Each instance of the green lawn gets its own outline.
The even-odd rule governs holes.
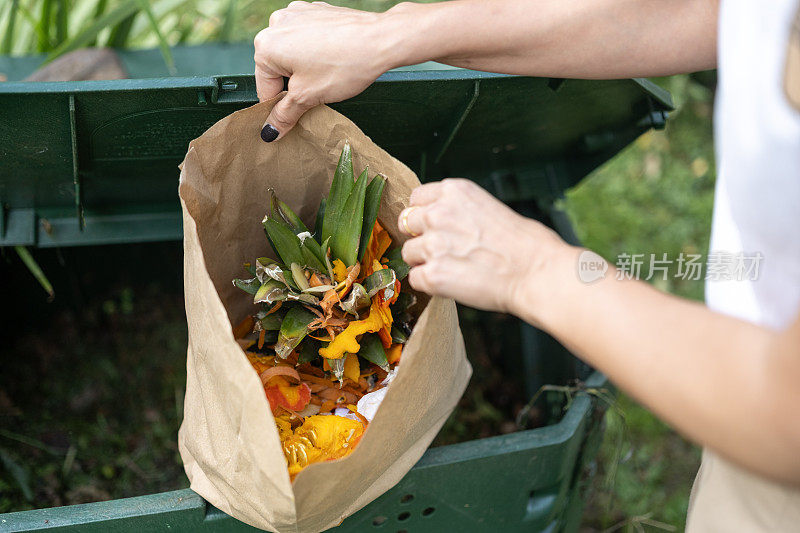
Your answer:
[[[620,253],[667,254],[668,259],[676,259],[680,253],[707,253],[715,174],[711,121],[713,99],[711,91],[687,76],[676,76],[658,82],[672,92],[678,108],[671,116],[664,131],[647,133],[612,160],[596,171],[567,195],[566,207],[583,242],[614,264]],[[608,431],[599,458],[600,469],[585,520],[587,530],[602,530],[617,525],[624,531],[635,531],[642,518],[654,520],[679,529],[684,527],[689,492],[699,461],[699,450],[687,443],[649,412],[622,394],[619,400],[622,418],[614,413],[607,414]],[[703,282],[675,279],[673,267],[666,282],[656,276],[653,283],[660,289],[692,299],[703,299]]]

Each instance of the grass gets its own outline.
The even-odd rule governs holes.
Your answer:
[[[617,525],[623,531],[636,531],[636,523],[645,517],[664,525],[663,530],[684,530],[690,487],[699,465],[700,453],[698,449],[683,439],[649,412],[624,395],[620,395],[616,404],[623,416],[610,413],[606,415],[607,432],[598,457],[598,471],[584,517],[584,531],[606,531]]]
[[[583,242],[614,264],[621,253],[666,254],[673,261],[681,253],[707,253],[715,174],[711,124],[713,94],[687,75],[657,81],[672,92],[678,108],[672,115],[664,131],[647,133],[568,193],[565,205]],[[637,531],[642,517],[680,530],[684,529],[690,488],[699,463],[700,451],[685,441],[645,409],[621,393],[619,403],[623,418],[610,412],[606,419],[608,430],[598,458],[599,471],[584,521],[587,531],[602,531],[615,527],[623,531]],[[656,276],[653,282],[659,289],[700,301],[703,295],[703,282],[676,279],[673,265],[665,282]],[[660,528],[646,523],[641,526],[655,531]]]
[[[3,318],[14,335],[3,342],[4,368],[0,387],[0,512],[113,498],[171,489],[187,485],[175,447],[175,435],[181,416],[186,335],[180,288],[180,248],[169,248],[139,281],[116,277],[99,283],[72,250],[35,252],[60,296],[44,315],[43,324],[30,325],[36,306],[25,298]],[[619,253],[666,253],[673,260],[681,253],[706,252],[715,173],[711,134],[712,93],[687,76],[658,80],[672,92],[678,106],[665,131],[647,133],[571,191],[563,202],[584,243],[614,263]],[[13,0],[0,4],[0,53],[22,54],[43,53],[51,59],[79,46],[161,47],[167,66],[171,60],[166,45],[249,40],[265,25],[270,12],[288,3],[275,0],[160,0],[148,3],[135,0]],[[584,521],[585,531],[683,528],[690,485],[699,461],[699,451],[623,394],[618,399],[623,418],[608,414],[608,431],[598,459],[598,471]],[[518,407],[502,398],[488,397],[477,388],[463,402],[475,415],[457,420],[440,439],[441,443],[509,431],[508,412]],[[6,254],[0,268],[10,269],[16,294],[45,298],[38,283]],[[703,283],[671,277],[653,282],[660,289],[694,299],[702,299]],[[376,11],[388,8],[394,1],[365,0],[339,3]],[[489,359],[476,366],[489,383],[499,379]],[[163,275],[165,263],[174,279],[160,286],[146,281]],[[107,264],[114,263],[114,254],[131,253],[107,246]],[[94,286],[91,296],[80,287]]]

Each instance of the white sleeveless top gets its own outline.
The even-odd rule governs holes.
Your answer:
[[[709,259],[737,256],[759,263],[757,276],[716,275],[706,281],[706,301],[711,309],[772,328],[785,328],[794,320],[800,307],[800,113],[789,105],[783,90],[784,69],[792,19],[799,6],[797,0],[720,0],[718,64],[719,78],[715,117],[716,150],[719,172],[717,181]],[[687,527],[688,532],[800,531],[800,490],[761,479],[706,450],[693,490]]]

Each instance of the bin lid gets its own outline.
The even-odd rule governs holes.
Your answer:
[[[188,142],[227,114],[257,102],[253,72],[252,45],[206,45],[173,49],[179,76],[169,78],[158,50],[121,51],[122,60],[132,79],[105,81],[0,83],[0,246],[16,244],[54,246],[181,239],[180,212],[175,183]],[[474,179],[506,201],[532,199],[550,202],[649,128],[662,128],[672,104],[668,93],[645,79],[601,81],[521,77],[464,70],[431,63],[387,72],[359,96],[331,106],[350,118],[380,146],[415,170],[423,181],[454,175]],[[39,63],[41,58],[0,58],[0,72],[15,80],[28,75]]]

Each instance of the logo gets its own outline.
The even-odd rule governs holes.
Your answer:
[[[578,267],[578,276],[581,281],[585,283],[592,283],[604,278],[609,266],[606,260],[596,253],[590,250],[585,250],[579,255],[577,269]]]

